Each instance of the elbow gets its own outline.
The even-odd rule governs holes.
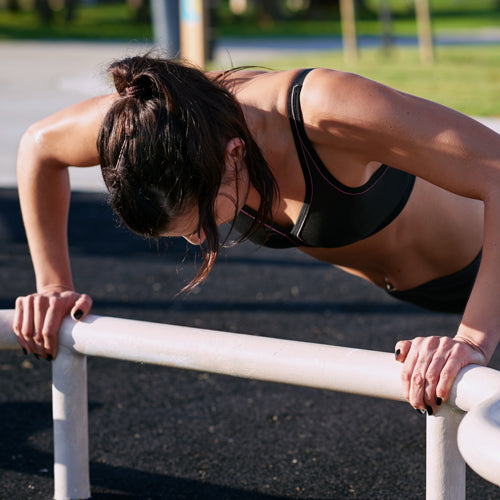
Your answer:
[[[483,177],[482,180],[480,192],[480,198],[485,204],[485,206],[491,206],[500,207],[500,164],[498,165],[494,165],[490,168],[488,170]]]
[[[45,165],[52,164],[56,161],[51,152],[51,147],[49,143],[49,136],[47,128],[40,121],[30,126],[23,134],[19,143],[17,158],[17,171],[18,177],[23,174],[32,174],[34,169]]]
[[[37,124],[33,124],[24,132],[20,140],[18,148],[18,166],[23,165],[27,157],[32,157],[36,152],[37,147],[40,143],[40,136],[41,132],[40,128]]]
[[[19,152],[21,153],[27,150],[32,151],[36,150],[38,147],[40,150],[44,148],[43,147],[44,142],[46,142],[45,137],[45,129],[40,122],[36,122],[29,127],[23,134],[20,140],[19,147]]]

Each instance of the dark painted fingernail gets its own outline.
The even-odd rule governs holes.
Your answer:
[[[47,361],[51,361],[53,360],[53,356],[50,354],[48,354],[46,358]]]
[[[25,356],[26,355],[29,353],[27,351],[23,346],[22,350]]]
[[[34,357],[39,360],[40,358],[40,356],[39,355],[34,353]]]
[[[436,399],[436,403],[439,407],[442,403],[442,399],[439,397],[437,397]]]
[[[83,317],[83,310],[82,312],[79,308],[73,315],[74,319],[78,321],[79,320]]]
[[[395,358],[396,358],[400,355],[401,351],[400,349],[397,349],[395,353]]]
[[[432,416],[433,415],[433,411],[432,407],[428,406],[427,407],[426,406],[428,415]]]
[[[424,411],[426,410],[418,409],[419,408],[415,409],[419,414],[424,415],[425,415],[426,412]]]

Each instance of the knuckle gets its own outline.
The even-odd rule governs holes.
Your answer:
[[[37,304],[38,304],[43,301],[45,297],[43,295],[39,294],[34,294],[32,297],[33,302]]]
[[[418,409],[421,405],[421,401],[419,401],[419,399],[414,396],[410,396],[408,399],[409,402],[413,407]]]
[[[427,385],[430,386],[436,386],[440,378],[440,375],[436,373],[428,373],[426,377]]]
[[[416,372],[411,375],[411,381],[412,385],[416,388],[422,388],[424,385],[424,378],[421,373],[417,372]]]
[[[87,305],[91,306],[93,302],[91,297],[90,296],[86,294],[82,294],[81,297],[81,298]]]
[[[55,308],[58,305],[59,301],[58,297],[54,296],[50,296],[48,299],[48,303],[51,308]]]
[[[425,340],[425,344],[430,348],[436,349],[440,344],[441,340],[441,337],[434,336],[430,336]]]
[[[455,343],[450,337],[444,336],[439,338],[440,340],[440,344],[444,346],[454,345]]]
[[[455,376],[450,370],[449,370],[446,369],[441,372],[440,381],[440,382],[445,384],[451,380],[453,380]]]
[[[411,373],[405,370],[401,372],[401,379],[403,383],[407,385],[411,383],[412,376]]]
[[[20,330],[25,338],[29,339],[33,337],[34,335],[34,331],[32,326],[30,325],[23,325]]]
[[[53,330],[46,328],[45,327],[42,333],[42,338],[47,340],[51,340],[52,339],[56,336],[56,332],[53,331]]]

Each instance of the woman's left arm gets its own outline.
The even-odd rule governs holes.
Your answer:
[[[491,358],[500,340],[500,208],[500,135],[467,116],[440,105],[397,91],[355,75],[321,70],[311,73],[307,106],[317,111],[313,127],[321,134],[328,133],[333,140],[346,141],[353,151],[363,151],[369,160],[377,160],[413,174],[456,194],[484,201],[484,239],[482,261],[475,284],[456,336],[452,339],[448,337],[428,337],[399,342],[396,346],[396,359],[404,363],[402,378],[404,394],[415,408],[434,412],[441,402],[447,399],[455,377],[464,366],[472,363],[486,365]]]

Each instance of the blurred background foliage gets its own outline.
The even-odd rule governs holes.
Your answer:
[[[55,39],[134,40],[147,41],[152,39],[150,0],[0,0],[0,39]],[[212,26],[215,37],[228,36],[300,36],[341,35],[339,0],[209,0]],[[430,0],[434,30],[478,29],[493,26],[500,26],[500,0]],[[393,32],[397,35],[412,34],[416,32],[413,0],[356,0],[357,28],[360,35],[380,34],[379,10],[382,4],[390,5]]]
[[[435,63],[427,67],[419,61],[418,48],[396,44],[389,51],[378,48],[362,48],[357,62],[354,67],[345,60],[341,51],[336,50],[294,55],[294,57],[279,56],[271,61],[267,59],[259,63],[273,69],[322,66],[355,72],[404,91],[439,102],[470,115],[500,116],[500,48],[498,43],[474,45],[436,45]],[[149,0],[0,0],[0,40],[63,40],[126,41],[152,42],[153,38]],[[339,0],[206,0],[210,2],[210,18],[214,40],[226,37],[282,37],[341,36]],[[434,35],[500,32],[500,0],[430,0]],[[357,14],[357,32],[359,36],[381,36],[381,6],[390,6],[392,34],[396,36],[415,36],[417,31],[414,0],[356,0]],[[220,63],[211,61],[206,69],[220,69]]]

